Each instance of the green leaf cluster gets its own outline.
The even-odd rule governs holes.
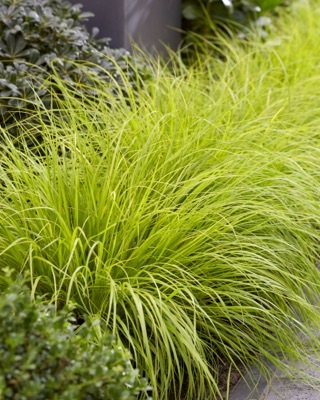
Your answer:
[[[93,329],[98,328],[99,320],[92,324],[85,324],[79,335],[75,335],[76,321],[65,310],[55,313],[53,308],[42,304],[32,304],[30,300],[30,294],[18,285],[14,285],[0,295],[0,317],[2,322],[0,328],[0,398],[4,400],[23,399],[44,400],[48,399],[57,400],[93,400],[132,400],[136,398],[139,392],[146,389],[146,383],[138,380],[138,371],[133,369],[130,361],[129,354],[120,347],[115,345],[112,336],[106,334],[97,339]]]
[[[277,7],[285,2],[282,0],[183,0],[183,7],[184,28],[188,31],[195,32],[199,34],[212,35],[213,32],[219,28],[230,29],[230,27],[242,27],[249,26],[254,20],[259,28],[262,35],[266,34],[265,28],[270,24],[269,18],[263,18],[263,14],[268,11],[272,11]]]

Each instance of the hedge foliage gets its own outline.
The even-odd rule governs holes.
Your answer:
[[[133,369],[127,352],[120,347],[115,345],[112,336],[102,335],[98,341],[93,330],[99,329],[98,323],[84,325],[79,335],[75,335],[74,319],[64,311],[55,314],[53,309],[44,305],[31,303],[30,294],[19,286],[12,286],[0,295],[0,398],[4,400],[20,400],[24,399],[41,400],[51,399],[56,400],[134,400],[140,392],[146,390],[146,383],[138,378],[138,371]]]

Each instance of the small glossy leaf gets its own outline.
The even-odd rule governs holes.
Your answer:
[[[100,30],[98,29],[100,28],[94,27],[92,28],[92,32],[91,34],[94,39],[97,35],[98,35]]]
[[[37,62],[40,56],[40,52],[36,49],[30,49],[29,55],[28,58],[29,62],[34,64],[35,63]]]
[[[233,8],[233,5],[232,0],[222,0],[223,3],[226,7]]]
[[[80,14],[79,17],[80,20],[86,20],[90,18],[94,17],[95,14],[91,12],[84,12]]]
[[[37,22],[40,22],[40,17],[38,13],[34,11],[30,11],[29,16],[32,19]]]
[[[20,53],[26,46],[27,43],[22,35],[18,35],[15,44],[15,48],[14,50],[16,54]]]
[[[14,106],[15,108],[22,109],[26,107],[26,102],[20,99],[10,99],[8,102],[9,106]]]
[[[9,53],[12,55],[13,55],[15,50],[15,46],[16,42],[15,41],[15,37],[11,32],[7,32],[5,35],[5,39]]]

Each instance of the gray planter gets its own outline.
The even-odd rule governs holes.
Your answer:
[[[180,34],[177,30],[181,27],[181,0],[71,0],[73,4],[80,3],[84,5],[83,10],[88,11],[92,11],[95,15],[87,24],[89,29],[95,26],[100,29],[100,37],[108,37],[112,39],[110,43],[111,47],[118,48],[123,47],[131,51],[131,41],[135,42],[143,49],[151,53],[164,52],[164,45],[176,49],[180,40]]]

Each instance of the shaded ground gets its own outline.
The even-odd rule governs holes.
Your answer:
[[[231,394],[230,393],[236,384],[237,384],[241,377],[241,370],[243,373],[243,367],[238,367],[238,369],[236,369],[233,365],[230,369],[230,364],[226,363],[221,365],[220,364],[219,379],[218,383],[219,389],[224,399],[227,399],[228,393]],[[207,399],[210,400],[212,399]]]

